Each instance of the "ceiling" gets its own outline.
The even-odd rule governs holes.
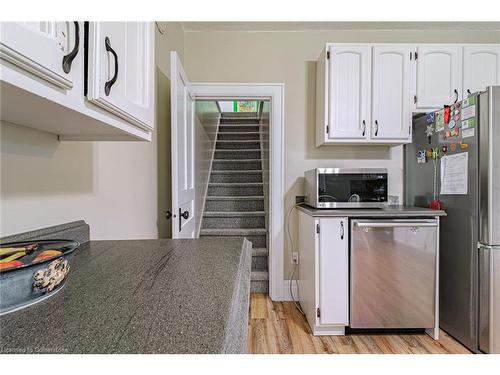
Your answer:
[[[500,22],[182,22],[183,27],[185,32],[242,31],[254,32],[265,31],[270,32],[287,31],[318,31],[341,30],[485,30],[500,31]]]

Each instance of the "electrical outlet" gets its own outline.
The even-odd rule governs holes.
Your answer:
[[[299,262],[299,253],[297,252],[292,252],[292,256],[291,260],[292,264],[298,264]]]

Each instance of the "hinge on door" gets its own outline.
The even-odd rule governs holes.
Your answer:
[[[329,127],[327,124],[326,129],[326,133],[329,134]]]
[[[411,126],[410,124],[408,133],[410,136],[411,132]]]
[[[410,60],[412,60],[412,57],[413,53],[411,51],[409,54]]]
[[[417,60],[418,58],[418,54],[416,51],[414,54],[414,59]]]
[[[320,226],[318,223],[316,226],[316,233],[320,233]]]
[[[317,318],[320,318],[320,314],[321,316],[320,312],[320,308],[318,307],[316,312]]]
[[[418,103],[417,102],[417,95],[414,95],[414,104]]]
[[[327,51],[326,56],[327,59],[330,59],[330,51]]]

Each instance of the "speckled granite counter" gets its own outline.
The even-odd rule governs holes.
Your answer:
[[[251,259],[251,244],[245,240],[213,237],[193,240],[93,241],[82,244],[77,251],[66,285],[60,292],[47,300],[23,310],[0,317],[0,352],[11,353],[237,353],[246,351]]]
[[[389,217],[425,217],[446,216],[445,211],[426,208],[407,206],[388,206],[381,208],[368,208],[338,209],[318,209],[305,205],[301,205],[296,208],[309,215],[316,217],[376,217],[380,218]]]

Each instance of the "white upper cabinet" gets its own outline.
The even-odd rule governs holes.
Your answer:
[[[153,38],[154,32],[152,23],[144,22],[91,22],[89,26],[89,84],[87,96],[90,101],[137,126],[146,129],[152,129],[154,121],[153,101],[154,79],[154,47]]]
[[[463,96],[464,98],[473,93],[479,91],[484,91],[488,86],[500,84],[500,45],[491,44],[487,45],[472,45],[464,46],[463,51]]]
[[[330,70],[329,80],[330,94],[330,106],[328,126],[328,139],[366,139],[368,135],[368,129],[370,109],[371,55],[371,49],[369,45],[349,44],[336,44],[330,46],[329,52]]]
[[[41,130],[58,136],[59,140],[110,141],[151,140],[155,120],[154,49],[154,22],[109,22],[104,23],[86,22],[46,22],[6,23],[2,22],[0,38],[0,90],[1,120]]]
[[[74,73],[71,68],[74,59],[82,48],[79,23],[75,22],[0,22],[0,57],[13,65],[62,89],[71,89],[73,85]]]
[[[411,110],[410,105],[412,93],[411,87],[412,79],[412,62],[409,57],[413,47],[406,45],[402,45],[395,44],[391,45],[378,45],[373,48],[372,85],[372,94],[371,137],[374,139],[395,139],[408,140],[411,133]]]
[[[449,104],[461,99],[462,95],[462,45],[455,45],[428,44],[417,46],[417,70],[416,83],[417,87],[416,94],[416,104],[415,108],[420,110],[440,108],[445,104]]]

